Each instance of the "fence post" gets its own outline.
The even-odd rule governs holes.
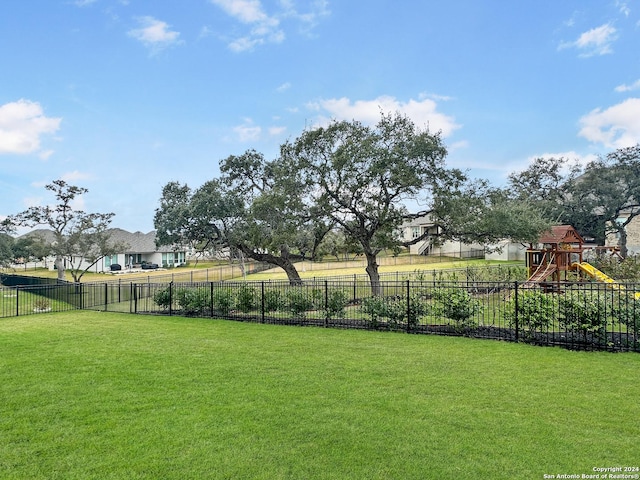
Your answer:
[[[213,281],[209,282],[210,286],[210,290],[209,294],[210,298],[210,314],[213,319],[214,315],[214,286]],[[207,273],[207,277],[208,279],[208,275]]]
[[[173,295],[173,279],[169,284],[169,316],[172,316]]]
[[[515,311],[514,315],[515,325],[515,339],[517,343],[519,340],[519,322],[518,313],[519,309],[518,300],[518,282],[517,279],[514,283],[515,295]]]
[[[264,281],[261,281],[261,323],[265,323],[265,288]]]
[[[357,299],[357,278],[355,273],[353,276],[353,301],[355,302]]]
[[[19,295],[20,287],[18,286],[16,286],[16,316],[19,316]]]
[[[137,299],[138,291],[137,284],[134,283],[133,286],[133,291],[134,309],[134,313],[136,313],[138,312],[137,303]]]
[[[406,310],[407,318],[407,333],[410,333],[411,329],[411,324],[410,320],[411,320],[411,310],[410,289],[410,281],[408,278],[406,281],[406,286],[407,308],[407,312]]]
[[[328,282],[326,279],[324,282],[325,291],[324,300],[325,300],[324,304],[325,308],[324,324],[325,328],[328,327]]]
[[[104,288],[105,304],[105,311],[109,310],[108,309],[108,285],[105,281]]]

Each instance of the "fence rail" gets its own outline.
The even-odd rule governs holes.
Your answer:
[[[325,279],[307,280],[301,285],[292,286],[287,282],[190,282],[113,284],[109,283],[74,284],[1,287],[0,317],[82,309],[143,314],[193,316],[289,325],[400,331],[404,332],[463,336],[525,342],[542,345],[556,345],[574,349],[593,349],[617,351],[640,351],[640,302],[633,294],[640,290],[640,284],[610,285],[594,283],[575,283],[557,284],[553,294],[524,287],[518,282],[483,282],[467,278],[457,281],[435,279],[383,281],[376,285],[377,294],[373,296],[371,284],[366,280],[334,281]]]

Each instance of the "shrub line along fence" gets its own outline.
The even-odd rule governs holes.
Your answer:
[[[452,335],[561,346],[572,349],[623,351],[640,351],[640,302],[633,293],[640,290],[640,284],[610,285],[598,283],[561,283],[559,293],[545,293],[538,289],[524,288],[519,281],[477,281],[467,275],[463,280],[425,279],[384,280],[378,285],[379,295],[372,295],[371,285],[365,280],[306,280],[300,285],[291,285],[285,281],[241,282],[102,283],[60,284],[1,287],[0,316],[5,317],[43,312],[82,309],[143,314],[195,316],[275,324],[398,331],[429,334]]]

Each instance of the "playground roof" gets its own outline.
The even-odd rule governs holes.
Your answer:
[[[550,231],[543,233],[539,239],[539,243],[550,244],[558,244],[562,243],[571,244],[584,244],[584,241],[575,229],[570,225],[558,225],[552,227]]]

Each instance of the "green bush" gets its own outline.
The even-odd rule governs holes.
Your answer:
[[[547,330],[558,312],[558,302],[556,296],[551,294],[546,294],[537,290],[520,290],[516,301],[515,295],[509,302],[508,301],[504,317],[513,329],[516,325],[516,316],[518,321],[518,328],[528,333]]]
[[[171,287],[166,287],[166,288],[156,291],[153,296],[153,301],[159,306],[164,309],[169,309],[172,302],[172,298]]]
[[[421,317],[425,315],[429,312],[429,304],[421,295],[417,294],[412,294],[410,297],[410,301],[408,311],[408,321],[409,325],[414,326],[418,324]]]
[[[264,299],[263,297],[264,304],[264,308],[266,312],[273,312],[278,310],[282,308],[283,304],[283,298],[282,294],[280,290],[268,290],[264,292]]]
[[[254,309],[255,305],[255,298],[256,292],[255,288],[249,286],[243,283],[237,291],[236,296],[236,308],[242,312],[247,313]]]
[[[233,294],[231,290],[227,288],[220,288],[215,290],[213,294],[213,298],[214,310],[218,313],[222,315],[228,315],[233,307]]]
[[[311,291],[311,300],[313,304],[312,309],[323,309],[325,306],[325,294],[324,289],[320,289],[316,288]]]
[[[363,299],[361,309],[363,313],[369,315],[369,323],[371,327],[376,328],[379,326],[381,319],[385,316],[384,313],[385,312],[384,305],[385,301],[382,297],[378,296],[374,296]]]
[[[292,316],[304,318],[306,311],[313,309],[314,305],[314,301],[313,296],[308,293],[305,289],[299,288],[292,288],[287,291],[286,296],[287,307]]]
[[[417,324],[420,317],[426,314],[428,310],[428,304],[418,295],[412,295],[407,306],[407,297],[398,297],[386,298],[378,296],[374,296],[364,299],[362,305],[362,311],[366,314],[370,316],[370,325],[374,328],[380,327],[381,320],[385,318],[389,327],[396,327],[406,322],[412,326]]]
[[[433,297],[435,300],[435,313],[450,319],[454,320],[459,327],[467,327],[472,325],[471,318],[477,313],[481,311],[481,303],[476,299],[465,289],[458,287],[445,288],[436,289],[433,293]]]
[[[327,292],[326,304],[324,308],[325,318],[329,319],[336,318],[343,318],[345,314],[345,308],[348,302],[348,295],[344,290],[334,289]]]
[[[175,296],[178,304],[184,314],[189,316],[202,314],[208,310],[210,302],[209,292],[206,290],[195,288],[181,288],[175,290]]]
[[[612,316],[619,322],[627,326],[629,330],[639,333],[640,327],[640,300],[636,299],[633,293],[620,294],[615,300],[612,311]]]
[[[560,325],[570,331],[578,332],[583,334],[585,341],[587,340],[587,335],[591,333],[598,338],[604,338],[607,320],[606,304],[602,301],[599,291],[590,292],[578,291],[568,291],[559,297],[559,321]]]

